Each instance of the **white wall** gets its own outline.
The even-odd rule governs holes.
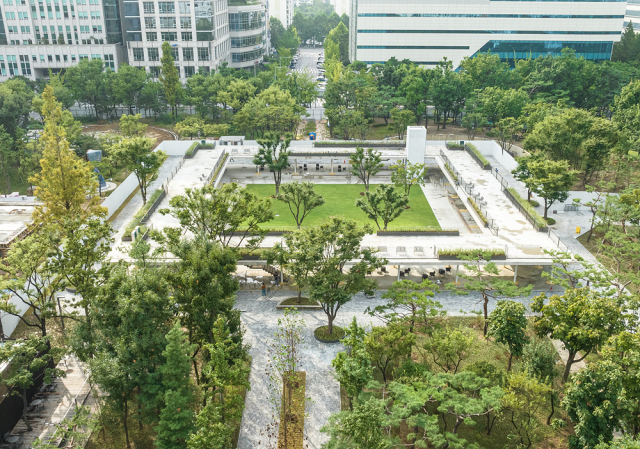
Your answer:
[[[138,182],[136,176],[132,173],[109,195],[101,205],[108,209],[107,219],[111,218],[114,213],[121,207],[124,202],[138,187]]]
[[[508,153],[506,151],[503,153],[501,146],[494,141],[468,141],[467,143],[473,144],[484,156],[491,156],[495,158],[499,163],[509,171],[516,169],[518,164],[514,158]]]

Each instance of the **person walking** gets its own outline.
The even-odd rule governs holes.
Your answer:
[[[264,297],[266,297],[266,286],[264,282],[263,281],[261,288],[263,298]]]

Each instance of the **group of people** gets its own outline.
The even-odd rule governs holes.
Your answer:
[[[274,284],[277,288],[280,284],[280,274],[277,272],[273,275],[274,279]],[[263,281],[261,286],[262,296],[266,296],[267,292],[267,288],[265,283]]]

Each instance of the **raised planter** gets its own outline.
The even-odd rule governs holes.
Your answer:
[[[295,231],[282,230],[276,231],[267,231],[266,235],[269,236],[280,236],[294,232]],[[240,231],[232,233],[235,236],[240,236],[244,235],[244,232]]]
[[[502,191],[511,201],[527,219],[534,227],[539,232],[548,232],[549,226],[541,226],[534,218],[518,200],[507,188],[503,188]]]
[[[459,230],[423,231],[399,231],[401,230],[393,231],[395,230],[387,231],[380,231],[376,231],[378,236],[459,236],[460,234]]]
[[[464,148],[481,167],[484,170],[491,170],[492,168],[490,164],[490,163],[481,160],[479,156],[476,153],[469,145],[465,144]]]
[[[328,326],[321,326],[314,331],[314,338],[318,341],[322,343],[332,344],[335,343],[339,343],[344,336],[344,329],[343,332],[343,337],[336,339],[325,339],[317,336],[317,331],[322,328]],[[334,326],[334,328],[338,328],[338,326]]]
[[[341,148],[348,147],[379,148],[405,148],[407,142],[401,141],[316,141],[314,144],[314,148]]]
[[[464,144],[457,144],[446,142],[445,145],[448,150],[460,151],[464,150]]]
[[[299,310],[322,310],[322,306],[320,304],[314,305],[299,305],[295,304],[283,305],[284,302],[292,298],[286,298],[278,303],[276,306],[277,311],[278,310],[283,310],[289,308],[295,308]]]
[[[449,261],[469,261],[469,259],[461,258],[459,256],[447,255],[438,255],[438,260]],[[492,255],[490,260],[506,260],[506,255]]]

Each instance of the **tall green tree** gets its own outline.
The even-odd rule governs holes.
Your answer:
[[[355,316],[345,332],[345,338],[341,341],[347,346],[348,350],[338,353],[332,362],[335,372],[335,376],[345,390],[348,396],[350,409],[353,411],[353,399],[358,397],[367,384],[373,379],[371,364],[371,360],[368,355],[364,341],[365,330],[357,324]]]
[[[143,201],[143,204],[146,204],[149,185],[157,178],[159,169],[164,161],[164,153],[161,151],[153,151],[153,141],[151,138],[139,137],[123,138],[112,150],[115,157],[129,170],[135,174]]]
[[[182,93],[182,86],[180,82],[179,74],[171,51],[171,45],[165,41],[162,45],[161,68],[160,83],[161,81],[164,96],[170,108],[172,119],[172,123],[175,123],[177,112],[177,107],[180,101]]]
[[[351,174],[359,178],[364,185],[367,192],[369,191],[370,180],[371,176],[375,176],[383,167],[381,159],[381,153],[370,148],[366,150],[360,147],[356,147],[356,151],[350,155]]]
[[[310,298],[319,302],[327,316],[329,333],[333,333],[333,323],[341,307],[351,300],[353,295],[360,291],[371,292],[375,287],[375,280],[366,278],[366,273],[382,266],[384,261],[377,258],[370,248],[361,248],[361,243],[364,236],[372,231],[370,227],[360,228],[356,222],[337,218],[332,218],[315,227],[301,230],[299,235],[300,243],[308,248],[313,268],[313,274],[309,282]],[[351,264],[348,271],[345,267],[347,263]]]
[[[461,288],[452,283],[446,285],[446,288],[456,293],[475,292],[481,293],[483,299],[484,327],[484,335],[487,336],[489,322],[488,317],[488,307],[489,301],[493,299],[523,297],[528,296],[532,290],[532,286],[518,287],[518,285],[512,281],[498,279],[499,270],[494,262],[490,262],[492,253],[479,250],[475,250],[463,256],[470,262],[463,265],[469,274],[461,275],[467,281]]]
[[[541,314],[534,320],[536,333],[541,336],[548,335],[553,339],[561,341],[568,352],[568,356],[562,382],[567,382],[573,364],[582,360],[590,353],[606,342],[609,337],[618,333],[624,328],[626,319],[624,302],[617,298],[606,297],[587,288],[567,289],[562,296],[556,295],[548,297],[544,294],[537,296],[532,300],[531,311]],[[582,355],[579,359],[575,359],[578,353]]]
[[[373,327],[369,333],[364,338],[363,343],[371,361],[379,370],[383,376],[383,380],[386,384],[388,377],[388,371],[389,367],[397,363],[403,358],[407,358],[411,356],[412,348],[416,342],[416,338],[414,334],[410,333],[402,326],[398,324],[394,324],[381,327]]]
[[[401,215],[410,201],[407,195],[396,190],[394,186],[386,184],[379,184],[374,191],[366,191],[364,199],[359,197],[356,201],[356,206],[360,208],[368,217],[375,222],[379,230],[387,230],[388,224]]]
[[[4,125],[0,125],[0,173],[3,178],[5,188],[2,189],[5,195],[9,195],[11,192],[11,185],[9,173],[13,163],[17,155],[13,150],[13,140],[9,134],[5,130]]]
[[[527,321],[525,315],[525,308],[523,304],[517,302],[504,300],[498,301],[496,307],[489,316],[489,330],[488,335],[494,337],[496,342],[507,345],[509,349],[509,358],[507,371],[511,370],[513,356],[521,356],[525,346],[528,342],[528,338],[526,334]]]
[[[100,59],[82,59],[76,64],[71,66],[65,73],[65,81],[71,90],[76,101],[83,103],[93,108],[96,118],[101,118],[104,113],[108,111],[111,98],[103,61]]]
[[[640,41],[639,41],[635,31],[633,22],[630,21],[622,34],[621,41],[613,43],[613,49],[611,57],[612,61],[630,62],[637,61],[638,57],[640,54]]]
[[[171,214],[179,220],[181,228],[165,228],[164,232],[169,239],[178,240],[183,227],[197,236],[203,236],[212,241],[216,241],[223,247],[240,247],[246,239],[250,246],[256,246],[262,239],[264,235],[260,225],[268,222],[274,218],[274,214],[271,208],[271,199],[261,197],[250,191],[231,182],[217,189],[211,184],[198,188],[187,188],[184,195],[175,196],[169,201],[170,209],[162,209],[158,212],[164,215]]]
[[[396,165],[392,166],[393,171],[391,181],[395,186],[404,190],[405,195],[409,196],[411,188],[415,185],[424,186],[426,182],[425,179],[428,173],[428,168],[426,164],[422,163],[412,163],[406,160],[405,163],[399,163]]]
[[[278,199],[287,205],[295,220],[299,230],[305,218],[315,209],[325,203],[324,197],[316,193],[313,184],[309,182],[294,182],[282,184],[282,194],[278,195]]]
[[[167,343],[166,348],[162,353],[165,359],[164,363],[159,369],[162,379],[162,385],[164,389],[164,406],[160,412],[158,424],[155,428],[156,433],[155,446],[160,449],[187,448],[187,442],[190,434],[195,428],[194,422],[195,392],[190,376],[191,372],[190,363],[193,346],[188,341],[181,328],[180,321],[176,322],[166,336]]]
[[[530,175],[524,182],[526,187],[531,191],[544,199],[544,218],[547,219],[549,210],[554,203],[566,201],[569,196],[569,192],[576,180],[575,172],[571,170],[567,161],[555,161],[548,159],[539,159],[527,161],[527,170]]]
[[[32,100],[34,99],[34,93],[25,82],[24,80],[18,77],[15,77],[0,83],[0,121],[11,138],[15,140],[20,129],[26,129],[29,119],[29,114],[31,111]]]
[[[281,135],[274,133],[269,133],[262,139],[258,140],[259,148],[258,153],[254,156],[253,163],[258,166],[267,166],[273,173],[275,188],[275,196],[279,195],[279,191],[282,180],[282,170],[286,168],[289,164],[289,158],[290,152],[289,148],[292,138],[290,135],[285,135],[284,140],[281,140]]]

